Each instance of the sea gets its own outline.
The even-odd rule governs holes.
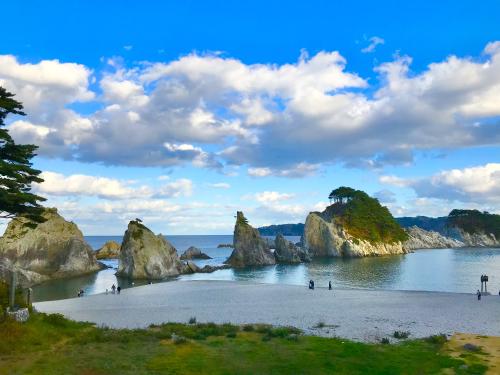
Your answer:
[[[280,265],[219,270],[208,274],[204,273],[183,275],[160,282],[169,282],[176,280],[214,280],[243,281],[259,283],[275,283],[307,286],[310,279],[315,281],[316,287],[327,287],[330,280],[334,288],[378,289],[389,290],[439,291],[463,293],[473,293],[480,288],[480,276],[484,274],[489,275],[488,290],[495,294],[500,292],[500,249],[486,248],[461,248],[459,249],[434,249],[418,250],[413,253],[401,255],[347,259],[339,258],[317,259],[310,263],[295,265]],[[34,302],[75,297],[81,288],[87,295],[101,293],[111,290],[113,284],[126,288],[142,285],[148,281],[132,281],[114,276],[118,266],[118,260],[103,261],[109,267],[94,274],[67,279],[50,281],[33,287]],[[232,248],[219,248],[218,244],[230,244],[233,240],[233,235],[169,235],[168,239],[178,251],[179,255],[191,246],[196,246],[212,258],[208,260],[195,260],[196,264],[202,267],[207,264],[214,265],[221,265],[232,252]],[[106,241],[113,240],[121,244],[122,236],[85,236],[86,240],[94,250],[98,250]],[[300,237],[290,236],[288,240],[298,242]]]

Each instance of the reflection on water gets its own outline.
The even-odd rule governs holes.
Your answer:
[[[411,254],[381,257],[373,257],[353,259],[330,258],[326,259],[317,259],[309,264],[291,265],[281,265],[220,270],[210,274],[200,274],[184,275],[174,279],[191,280],[227,280],[300,285],[306,285],[310,279],[315,280],[316,287],[326,287],[331,279],[333,287],[348,288],[415,290],[461,292],[473,292],[480,287],[479,277],[482,273],[490,276],[488,286],[490,291],[497,293],[500,287],[500,249],[440,249],[438,250],[421,250]],[[115,278],[117,261],[106,261],[107,265],[113,267],[91,275],[62,280],[56,280],[34,287],[34,299],[37,301],[75,297],[79,289],[83,288],[87,294],[101,293],[110,290],[112,284],[119,285],[123,288],[134,286],[129,280]],[[232,243],[232,236],[168,236],[170,240],[180,253],[193,244],[198,247],[214,259],[195,261],[200,266],[221,264],[230,254],[232,250],[227,248],[217,248],[218,243]],[[95,248],[101,246],[108,238],[98,237],[88,242]],[[136,281],[134,285],[141,285],[148,281]],[[299,238],[290,238],[296,242]]]

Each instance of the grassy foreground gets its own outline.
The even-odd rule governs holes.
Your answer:
[[[97,328],[91,324],[71,321],[59,315],[34,314],[28,323],[22,324],[9,320],[0,323],[0,374],[330,374],[432,374],[439,373],[482,374],[487,370],[480,353],[463,356],[452,356],[445,351],[445,338],[438,336],[423,340],[402,341],[398,344],[364,344],[338,339],[304,336],[296,328],[276,328],[260,325],[236,326],[228,324],[177,324],[171,323],[140,330],[116,330]]]

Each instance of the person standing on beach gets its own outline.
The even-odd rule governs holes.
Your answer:
[[[329,283],[329,290],[332,290],[332,284],[330,280]]]
[[[116,287],[114,283],[111,288],[112,292],[112,294],[115,294]]]
[[[119,285],[117,288],[117,292],[119,295],[121,291],[121,287]]]
[[[477,299],[480,300],[481,300],[481,293],[478,289],[477,291]]]

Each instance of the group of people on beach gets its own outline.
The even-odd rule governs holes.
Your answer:
[[[120,294],[121,290],[121,287],[120,286],[116,287],[115,284],[112,284],[111,289],[111,293],[113,294],[117,293],[115,294]],[[106,289],[106,294],[108,294],[108,289]]]
[[[315,284],[313,280],[311,279],[309,282],[309,289],[314,290],[315,286]],[[330,290],[332,290],[332,283],[333,282],[329,281],[328,288]]]

